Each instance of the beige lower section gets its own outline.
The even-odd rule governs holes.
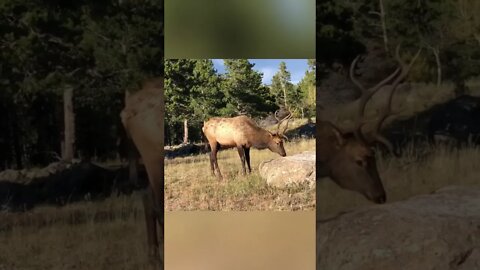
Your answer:
[[[166,212],[165,217],[165,270],[253,270],[281,269],[315,270],[315,211],[300,211],[298,212]]]

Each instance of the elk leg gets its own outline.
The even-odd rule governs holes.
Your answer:
[[[212,176],[215,176],[215,172],[214,157],[214,151],[216,150],[216,146],[215,148],[211,143],[210,148],[211,148],[210,157],[210,163]]]
[[[242,166],[242,175],[246,175],[245,159],[245,155],[244,148],[241,146],[237,146],[237,149],[241,160]]]
[[[145,215],[148,243],[148,250],[149,254],[148,254],[150,262],[153,267],[157,269],[163,269],[162,259],[159,256],[159,245],[157,236],[156,217],[153,204],[154,204],[153,197],[153,192],[150,188],[143,197],[143,202]]]
[[[154,210],[154,217],[157,222],[159,227],[158,232],[158,249],[160,257],[160,269],[163,270],[164,254],[164,195],[162,191],[162,196],[157,201],[153,191],[153,189],[151,193],[150,191],[151,199],[154,203],[153,205],[154,207],[153,212]]]
[[[215,171],[217,167],[218,169],[218,163],[216,166],[216,157],[218,149],[218,145],[215,141],[214,143],[210,143],[210,150],[211,148],[210,157],[210,161],[212,176],[216,176]],[[219,177],[217,173],[217,177],[221,178],[221,174]]]
[[[246,160],[249,172],[250,173],[251,173],[250,158],[250,148],[248,148],[244,147],[245,158]]]
[[[224,179],[223,178],[219,168],[217,158],[217,154],[219,146],[219,145],[217,142],[215,145],[211,146],[212,150],[211,156],[213,164],[216,169],[217,173],[217,178],[220,180]]]

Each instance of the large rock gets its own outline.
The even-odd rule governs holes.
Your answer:
[[[316,173],[315,168],[315,152],[310,151],[299,154],[279,158],[262,162],[259,166],[260,175],[267,181],[267,184],[276,187],[283,188],[289,186],[302,184],[306,183],[313,188],[315,184]]]
[[[325,222],[317,221],[318,228],[317,233],[317,257],[318,269],[358,270],[367,269],[387,269],[391,270],[410,269],[436,270],[451,269],[480,269],[480,187],[446,187],[433,194],[418,196],[408,200],[384,205],[368,207],[357,211],[347,213]]]

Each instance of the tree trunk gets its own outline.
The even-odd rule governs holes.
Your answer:
[[[73,160],[74,152],[75,133],[75,129],[73,105],[73,88],[69,85],[65,90],[63,95],[64,101],[64,146],[63,144],[64,149],[62,159],[65,161],[70,162]]]
[[[437,68],[437,87],[439,87],[441,85],[442,81],[442,71],[440,58],[439,53],[439,48],[431,47],[432,50],[435,57]]]
[[[383,38],[385,50],[385,52],[389,53],[388,45],[388,41],[386,25],[385,18],[385,12],[383,4],[383,0],[379,0],[380,13],[381,27],[382,25]]]
[[[284,95],[284,105],[286,109],[288,109],[287,96],[285,83],[283,82],[281,83]]]
[[[184,119],[184,132],[183,143],[186,144],[188,143],[188,120],[186,119]]]

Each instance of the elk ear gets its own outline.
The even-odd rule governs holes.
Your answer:
[[[317,139],[323,147],[340,149],[342,147],[346,144],[349,137],[349,133],[345,134],[338,128],[335,125],[328,121],[321,121],[317,128]]]
[[[337,148],[340,148],[345,145],[346,141],[344,136],[341,131],[337,128],[333,126],[332,127],[332,131],[335,137],[335,144]]]

